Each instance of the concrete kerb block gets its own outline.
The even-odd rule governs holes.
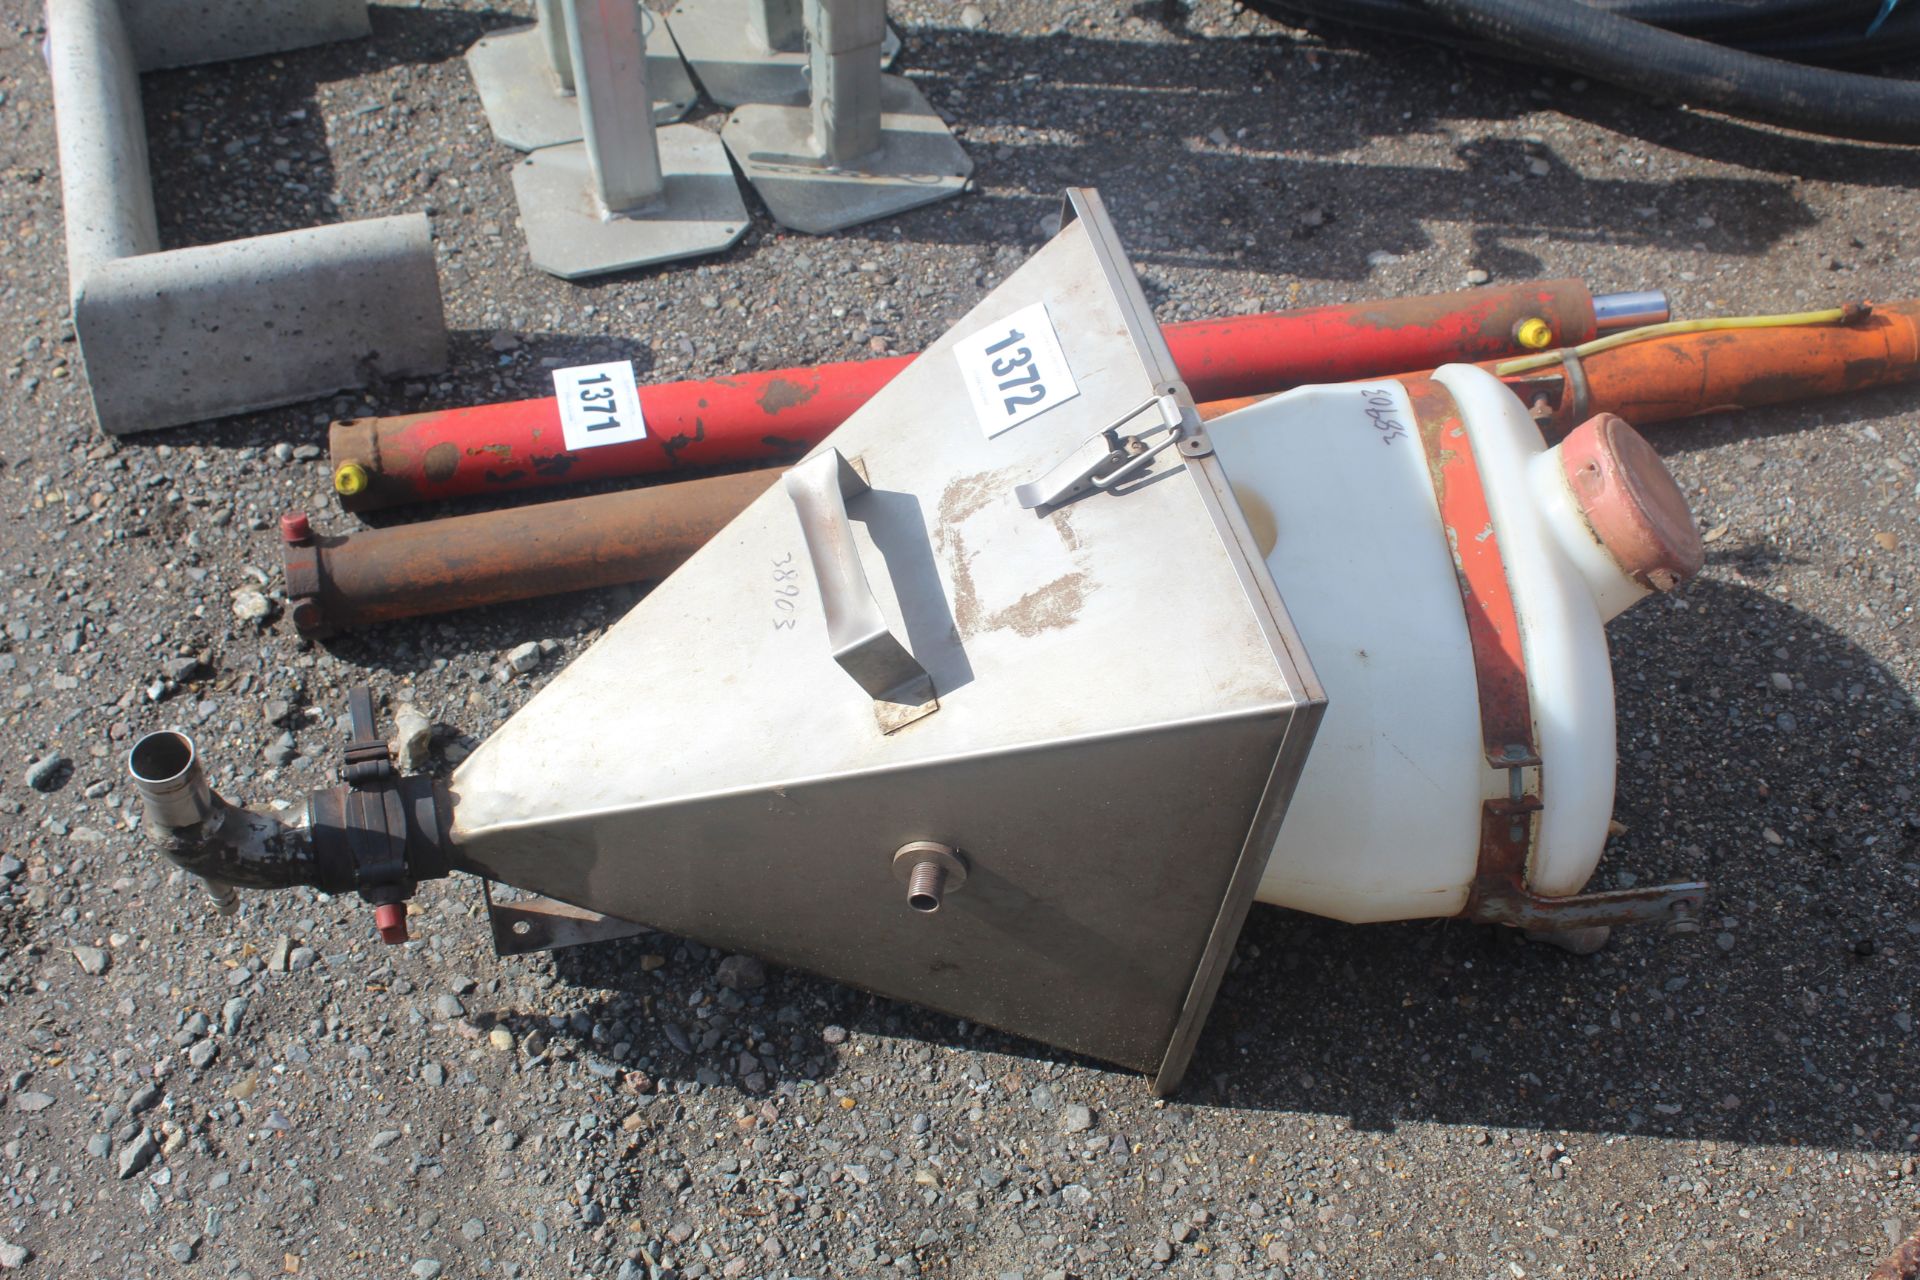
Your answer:
[[[142,71],[243,58],[367,36],[371,33],[367,0],[124,0],[125,18]]]
[[[445,367],[448,340],[428,223],[420,214],[308,229],[183,250],[159,251],[138,78],[148,54],[139,50],[120,0],[49,0],[47,48],[53,83],[74,320],[97,418],[104,430],[118,434],[170,426],[307,399],[384,376],[435,372]],[[252,40],[287,37],[250,53],[314,42],[316,32],[337,28],[355,7],[336,0],[265,3],[159,0],[142,10],[144,22],[163,9],[182,22],[251,12],[258,20]],[[201,48],[237,48],[233,33],[217,38],[202,32]]]
[[[435,372],[446,366],[448,342],[428,219],[418,213],[298,230],[206,246],[116,259],[74,281],[74,321],[100,426],[113,435],[171,426],[299,401],[391,376]]]

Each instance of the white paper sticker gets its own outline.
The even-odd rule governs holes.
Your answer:
[[[565,448],[570,451],[646,439],[647,432],[640,407],[634,371],[630,361],[618,361],[555,370],[553,375],[561,418]]]
[[[1077,396],[1078,390],[1043,301],[1024,308],[1003,321],[956,343],[954,350],[982,429],[989,439]]]

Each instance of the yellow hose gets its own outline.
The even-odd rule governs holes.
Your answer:
[[[1590,341],[1572,349],[1576,356],[1582,358],[1624,345],[1658,337],[1722,330],[1839,324],[1861,313],[1857,305],[1789,314],[1696,319],[1671,322],[1629,330]],[[1565,350],[1556,350],[1503,361],[1494,367],[1495,374],[1502,377],[1532,371],[1561,361]]]

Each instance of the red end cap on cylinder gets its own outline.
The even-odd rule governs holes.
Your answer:
[[[1619,416],[1605,412],[1576,428],[1558,447],[1566,480],[1594,533],[1625,574],[1650,589],[1669,591],[1703,567],[1705,549],[1684,495],[1654,448]]]
[[[383,942],[390,945],[405,943],[409,938],[405,905],[401,903],[389,903],[375,906],[375,924]]]

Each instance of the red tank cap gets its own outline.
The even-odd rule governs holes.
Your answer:
[[[375,906],[375,924],[383,942],[390,945],[405,943],[409,937],[405,905],[400,903],[389,903]]]
[[[1626,575],[1652,590],[1669,591],[1698,571],[1704,562],[1704,546],[1683,493],[1655,449],[1619,416],[1603,412],[1574,429],[1558,448],[1566,480],[1594,534]]]
[[[283,541],[290,545],[297,545],[310,540],[312,533],[308,516],[303,512],[289,512],[280,517],[280,530]]]

